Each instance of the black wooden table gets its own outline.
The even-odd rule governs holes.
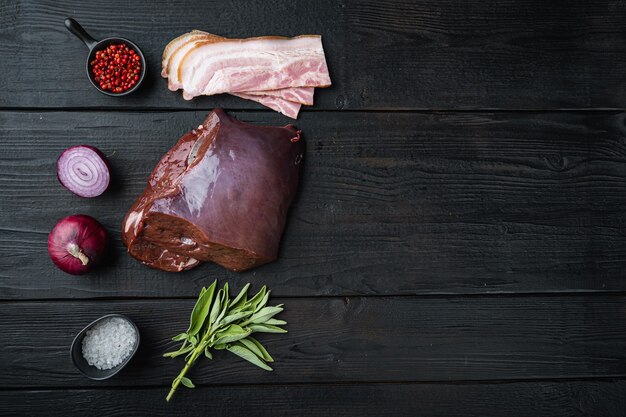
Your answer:
[[[622,1],[469,0],[381,1],[166,1],[2,0],[0,12],[0,415],[295,416],[626,416],[626,54],[626,3]],[[187,103],[158,76],[162,48],[171,38],[195,28],[230,37],[321,33],[334,85],[316,93],[316,107],[303,111],[297,123],[305,133],[307,149],[301,192],[291,212],[279,261],[240,275],[209,264],[179,275],[150,270],[128,256],[118,237],[121,221],[160,156],[214,107],[223,107],[239,119],[262,125],[283,125],[291,121],[254,103],[227,96],[205,97]],[[271,374],[225,354],[210,363],[198,363],[191,375],[198,388],[181,390],[170,405],[163,399],[182,362],[160,357],[172,345],[168,338],[184,330],[198,290],[217,278],[238,290],[247,282],[272,288],[275,302],[285,303],[289,334],[262,338],[277,360]],[[83,71],[87,49],[64,28],[63,19],[74,16],[95,36],[120,35],[136,41],[146,53],[151,74],[139,93],[123,99],[102,96],[90,86]],[[69,347],[76,332],[94,319],[111,311],[129,315],[141,329],[142,347],[130,366],[108,382],[90,381],[78,373],[70,362]],[[113,261],[89,275],[74,278],[55,268],[48,257],[45,238],[57,220],[78,212],[99,218],[115,238]],[[97,146],[108,155],[116,182],[100,199],[80,199],[57,184],[54,161],[63,149],[82,142]]]

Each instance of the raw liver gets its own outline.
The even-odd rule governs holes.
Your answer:
[[[241,271],[258,266],[276,259],[288,209],[297,191],[299,172],[304,150],[304,144],[299,131],[292,125],[281,127],[264,127],[247,124],[232,118],[219,108],[210,113],[201,126],[180,138],[178,142],[159,162],[149,178],[147,187],[125,217],[122,229],[122,239],[131,255],[149,266],[168,271],[181,271],[195,267],[201,262],[213,262],[234,271]]]

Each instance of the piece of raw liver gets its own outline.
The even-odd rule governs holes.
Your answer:
[[[162,157],[149,178],[147,187],[126,215],[122,229],[122,239],[130,254],[149,266],[168,271],[180,271],[192,268],[202,262],[213,262],[234,271],[242,271],[275,260],[284,228],[288,209],[297,191],[299,172],[304,150],[304,144],[299,132],[294,126],[276,127],[255,126],[235,120],[219,108],[210,113],[201,126],[183,136],[173,148]]]

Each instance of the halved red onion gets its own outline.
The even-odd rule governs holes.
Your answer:
[[[62,185],[75,194],[82,197],[95,197],[100,195],[108,188],[110,181],[110,171],[105,157],[96,147],[85,145],[80,145],[66,149],[60,156],[57,161],[57,175],[59,180]]]

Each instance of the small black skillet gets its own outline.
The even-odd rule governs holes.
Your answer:
[[[75,20],[68,17],[65,21],[65,25],[68,30],[82,41],[89,48],[89,52],[85,66],[87,75],[92,85],[101,93],[110,96],[124,96],[130,94],[138,89],[145,78],[146,70],[146,60],[140,48],[134,43],[126,38],[118,37],[109,37],[98,41],[88,34],[84,28]],[[133,87],[128,90],[118,93],[103,90],[95,80],[89,64],[95,57],[96,52],[105,49],[110,45],[124,43],[131,48],[140,56],[141,66],[141,70],[138,81]]]

